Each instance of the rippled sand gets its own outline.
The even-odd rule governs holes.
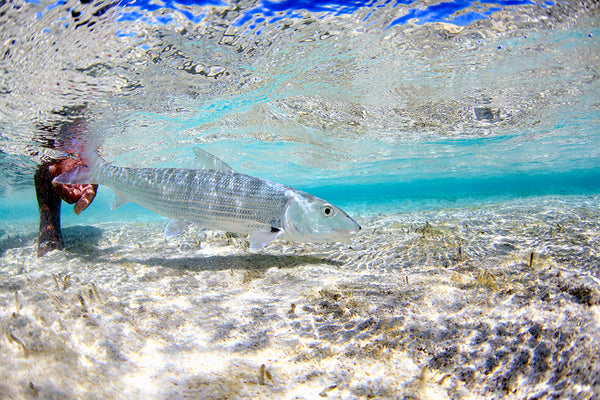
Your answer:
[[[166,242],[162,236],[163,223],[112,223],[65,228],[67,251],[54,252],[39,261],[34,255],[35,231],[15,233],[16,227],[7,226],[0,242],[0,398],[84,399],[107,398],[119,399],[332,398],[590,398],[600,395],[600,197],[545,197],[450,210],[358,216],[364,228],[351,245],[308,245],[277,242],[259,252],[248,251],[246,239],[193,229],[176,240]]]

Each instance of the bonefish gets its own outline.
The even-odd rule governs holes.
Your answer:
[[[249,243],[252,249],[262,248],[278,238],[296,242],[338,242],[348,240],[350,235],[359,231],[362,227],[339,208],[319,198],[299,190],[277,183],[236,172],[220,159],[200,149],[194,149],[201,166],[196,169],[172,168],[135,168],[115,166],[106,161],[93,151],[84,151],[79,155],[85,164],[56,177],[53,182],[60,184],[79,184],[92,183],[111,187],[115,193],[112,210],[130,201],[171,219],[164,231],[166,237],[177,236],[193,223],[205,228],[252,235]]]

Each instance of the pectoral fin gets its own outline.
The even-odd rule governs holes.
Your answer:
[[[175,237],[183,233],[192,223],[187,221],[177,220],[170,220],[166,226],[164,230],[164,237],[169,238]]]
[[[256,250],[266,246],[283,234],[283,231],[277,228],[272,227],[270,232],[259,231],[253,234],[250,239],[250,247],[252,250]]]

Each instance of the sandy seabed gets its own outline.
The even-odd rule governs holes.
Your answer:
[[[600,196],[586,197],[542,197],[457,209],[379,215],[364,213],[357,218],[364,228],[349,244],[294,244],[279,241],[258,252],[249,251],[246,238],[195,229],[170,242],[162,237],[163,223],[111,223],[64,228],[67,250],[53,252],[38,261],[35,255],[35,229],[5,224],[0,241],[0,399],[317,399],[402,398],[406,399],[485,398],[545,399],[550,398],[588,399],[600,397]]]

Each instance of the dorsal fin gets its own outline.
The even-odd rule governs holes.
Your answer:
[[[193,150],[196,156],[194,163],[194,168],[199,169],[208,169],[228,171],[233,171],[233,169],[224,162],[215,156],[199,148],[194,148]]]

